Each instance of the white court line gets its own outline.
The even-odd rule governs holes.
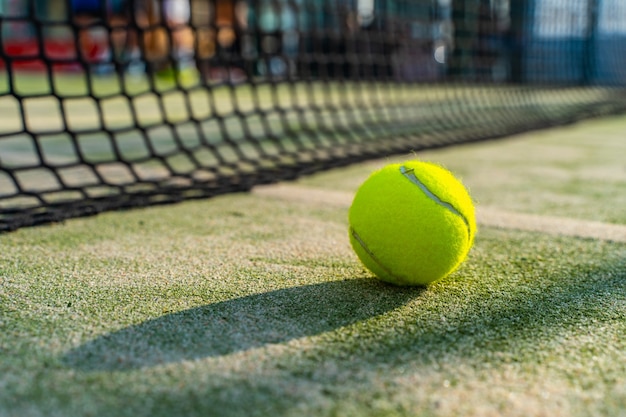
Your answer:
[[[549,234],[610,241],[626,243],[626,225],[622,225],[570,218],[512,212],[489,206],[477,206],[477,221],[480,225],[508,229],[539,232]],[[353,194],[345,191],[333,191],[282,183],[265,186],[260,186],[253,189],[254,194],[266,197],[341,208],[348,208],[352,202]]]

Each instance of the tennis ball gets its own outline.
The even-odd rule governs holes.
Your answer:
[[[349,211],[349,234],[351,245],[363,264],[381,280],[401,286],[426,285],[449,275],[463,262],[473,244],[476,228],[474,205],[466,188],[451,172],[436,164],[419,161],[410,161],[400,164],[391,164],[373,173],[357,190]]]

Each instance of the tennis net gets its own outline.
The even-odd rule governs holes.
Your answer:
[[[246,190],[256,185],[297,178],[301,175],[382,156],[497,137],[626,111],[626,5],[620,0],[230,0],[50,0],[0,1],[0,232],[117,209],[175,202]]]

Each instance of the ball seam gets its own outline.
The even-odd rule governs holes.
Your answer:
[[[405,280],[397,276],[380,261],[376,256],[369,248],[363,240],[358,234],[352,226],[349,231],[357,242],[374,262],[391,277],[393,278],[398,282],[404,282]]]
[[[418,179],[415,173],[415,169],[407,169],[403,164],[400,168],[401,174],[415,185],[431,200],[437,204],[445,208],[452,213],[457,216],[461,218],[465,225],[467,230],[468,235],[468,239],[471,240],[471,227],[468,219],[455,207],[450,203],[443,200],[429,189],[423,182]]]

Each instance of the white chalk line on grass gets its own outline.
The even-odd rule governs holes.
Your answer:
[[[505,229],[539,232],[549,234],[610,241],[626,243],[626,225],[622,225],[579,219],[512,212],[489,206],[478,206],[476,210],[477,221],[480,225]],[[299,201],[304,203],[343,208],[348,208],[352,202],[353,194],[345,191],[335,191],[283,183],[265,186],[260,186],[253,189],[254,194],[266,197],[292,201]]]

